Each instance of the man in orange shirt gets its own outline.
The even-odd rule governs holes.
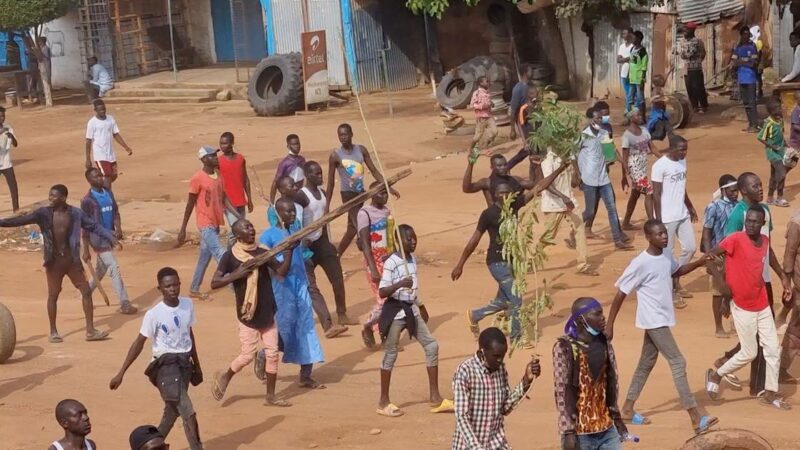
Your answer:
[[[196,221],[200,236],[200,252],[198,261],[191,284],[190,297],[206,300],[208,296],[199,292],[206,269],[212,257],[218,263],[225,251],[219,240],[219,229],[223,222],[223,215],[226,211],[238,219],[242,218],[228,200],[217,172],[219,165],[217,150],[205,145],[198,150],[198,157],[203,164],[202,168],[195,173],[190,180],[189,191],[185,212],[181,228],[177,238],[179,246],[183,244],[186,238],[186,227],[193,211],[196,206]]]

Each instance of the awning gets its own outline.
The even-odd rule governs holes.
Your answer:
[[[723,17],[735,15],[744,9],[744,0],[678,0],[677,7],[679,18],[682,23],[692,22],[703,23],[715,21]]]

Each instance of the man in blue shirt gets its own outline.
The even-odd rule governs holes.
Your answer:
[[[742,26],[740,30],[740,42],[734,50],[731,59],[732,65],[736,68],[737,78],[740,88],[741,99],[744,105],[748,120],[749,125],[746,131],[749,133],[756,133],[758,130],[758,119],[756,109],[757,71],[756,70],[759,60],[759,55],[756,46],[751,40],[750,30],[746,26]]]
[[[138,309],[130,304],[129,298],[121,276],[120,269],[113,253],[113,249],[106,240],[94,233],[83,230],[83,254],[82,258],[87,264],[91,264],[90,246],[97,255],[96,278],[90,282],[89,287],[93,291],[101,281],[106,273],[110,273],[112,280],[112,285],[119,299],[120,305],[119,312],[123,314],[135,314]],[[98,168],[92,167],[86,171],[85,176],[91,187],[89,191],[81,202],[81,208],[86,214],[113,234],[118,240],[122,240],[121,221],[118,207],[112,192],[105,188],[103,175]]]

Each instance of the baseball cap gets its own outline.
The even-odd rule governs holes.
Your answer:
[[[129,438],[131,450],[137,450],[150,441],[156,438],[163,438],[156,427],[152,425],[142,425],[133,430]]]
[[[219,151],[208,145],[203,145],[198,151],[198,159],[202,159],[204,157],[210,155],[215,154]]]

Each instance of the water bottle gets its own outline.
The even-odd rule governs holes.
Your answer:
[[[639,443],[640,439],[638,436],[627,432],[620,437],[620,441],[623,442],[628,442]]]

